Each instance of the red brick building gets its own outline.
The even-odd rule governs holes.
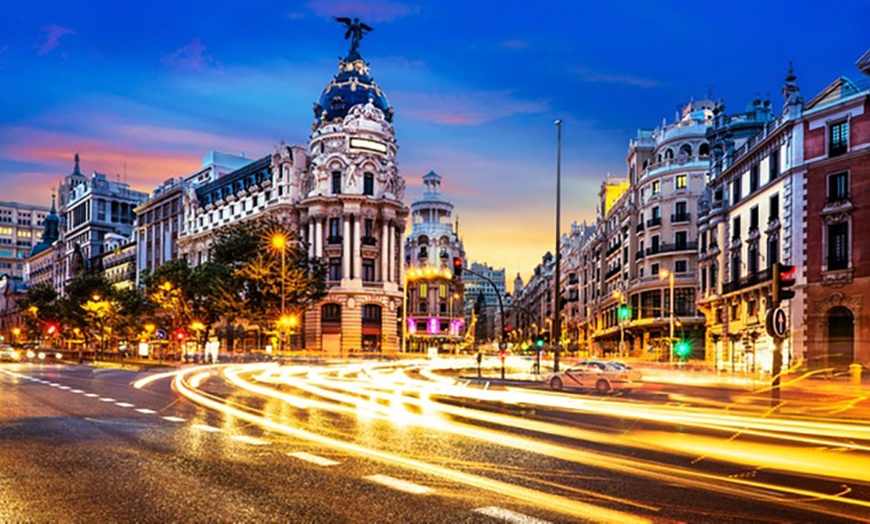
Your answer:
[[[854,83],[842,76],[804,106],[805,211],[804,248],[806,278],[804,319],[805,335],[805,357],[811,368],[832,367],[842,369],[854,362],[870,365],[870,93],[866,77]],[[870,76],[870,50],[856,64],[865,75]]]

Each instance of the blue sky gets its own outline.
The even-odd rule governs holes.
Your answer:
[[[52,188],[70,169],[73,152],[80,151],[84,172],[125,173],[132,186],[148,191],[163,180],[193,171],[209,149],[259,156],[270,152],[276,142],[306,143],[312,120],[312,106],[349,48],[333,16],[357,16],[374,27],[359,49],[395,108],[400,167],[408,183],[407,200],[420,196],[420,177],[431,169],[444,176],[443,192],[455,202],[469,258],[528,275],[543,253],[554,246],[556,118],[563,118],[563,231],[573,221],[594,219],[597,187],[608,173],[622,177],[627,143],[637,130],[673,120],[678,105],[707,94],[724,99],[730,110],[740,109],[759,92],[780,108],[782,80],[792,59],[802,92],[808,99],[839,76],[860,77],[853,64],[869,47],[870,2],[694,2],[576,1],[500,2],[319,0],[286,2],[148,2],[134,8],[107,1],[9,3],[0,17],[0,177],[5,200],[48,204]]]

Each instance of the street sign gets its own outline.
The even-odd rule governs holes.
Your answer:
[[[787,318],[785,311],[780,308],[776,308],[768,311],[766,321],[766,332],[772,337],[782,339],[787,338],[788,331]]]
[[[157,338],[162,340],[166,338],[166,334],[165,330],[161,329],[157,329],[155,333],[156,338]]]

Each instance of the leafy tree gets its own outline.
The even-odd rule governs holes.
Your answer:
[[[61,306],[58,295],[53,286],[47,282],[43,282],[28,289],[25,295],[18,304],[25,327],[26,336],[33,340],[37,339],[46,324],[52,322],[60,323],[62,319]]]

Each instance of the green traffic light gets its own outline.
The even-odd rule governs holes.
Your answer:
[[[618,310],[618,315],[620,320],[625,320],[629,318],[631,314],[631,309],[627,306],[620,306]]]
[[[690,344],[686,341],[679,341],[674,348],[675,355],[683,359],[687,357],[691,352]]]
[[[542,347],[544,343],[543,339],[537,339],[535,345],[538,347]]]

